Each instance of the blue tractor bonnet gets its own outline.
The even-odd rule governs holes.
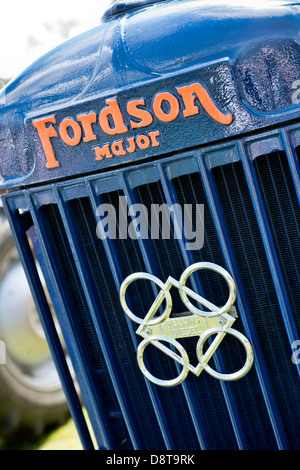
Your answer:
[[[298,5],[279,2],[267,2],[268,9],[235,2],[211,2],[188,0],[158,1],[118,2],[107,12],[99,26],[62,44],[34,63],[4,89],[0,97],[0,169],[2,189],[15,188],[101,170],[113,166],[206,144],[292,119],[298,115],[297,93],[300,64],[300,48],[296,41],[299,29]]]

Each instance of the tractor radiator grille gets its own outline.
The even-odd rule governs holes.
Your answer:
[[[5,196],[5,204],[14,225],[19,227],[15,234],[21,252],[26,250],[18,234],[28,229],[28,213],[35,231],[37,242],[36,248],[57,316],[77,378],[99,448],[126,449],[300,449],[300,396],[299,365],[292,358],[294,342],[300,339],[300,291],[299,287],[300,233],[299,185],[297,145],[298,133],[296,129],[278,129],[271,133],[199,151],[190,152],[101,175],[95,175]],[[125,314],[120,304],[119,289],[122,282],[129,274],[140,271],[151,272],[165,282],[169,275],[178,280],[187,266],[198,261],[212,262],[222,266],[230,272],[236,281],[238,318],[234,326],[250,340],[255,354],[254,366],[246,376],[234,382],[220,382],[204,372],[197,378],[190,374],[182,385],[170,388],[158,387],[145,379],[137,364],[136,353],[139,338],[135,333],[137,326]],[[124,207],[119,205],[120,198],[126,196],[128,205],[141,202],[150,212],[152,204],[204,205],[204,244],[200,250],[186,250],[184,241],[176,239],[172,225],[170,239],[143,239],[130,237],[101,240],[96,233],[97,224],[96,209],[101,204],[109,204],[116,209],[117,232]],[[228,335],[217,350],[217,357],[224,370],[231,372],[240,368],[244,360],[244,353],[240,343]],[[142,280],[129,288],[131,310],[141,317],[155,300],[150,283]],[[147,360],[154,374],[167,380],[177,374],[173,361],[156,348],[148,347]],[[209,272],[202,271],[201,285],[207,299],[221,306],[227,299],[227,287]],[[181,315],[185,308],[175,291],[173,298],[173,317]],[[182,341],[192,361],[196,362],[195,342],[191,339]],[[130,215],[125,214],[130,225]]]

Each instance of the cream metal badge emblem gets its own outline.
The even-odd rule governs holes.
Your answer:
[[[215,378],[226,381],[236,380],[247,374],[251,367],[254,359],[252,348],[247,338],[238,331],[231,328],[236,318],[227,312],[233,307],[236,296],[235,282],[227,271],[216,264],[205,262],[199,262],[190,266],[183,272],[179,281],[171,277],[164,283],[154,275],[139,272],[129,275],[123,282],[120,289],[120,298],[122,307],[129,318],[140,325],[136,333],[144,338],[137,348],[137,358],[140,369],[147,378],[154,383],[161,386],[170,387],[182,383],[190,371],[197,376],[204,370]],[[186,282],[191,274],[202,269],[208,269],[219,273],[225,280],[229,288],[229,296],[225,305],[219,308],[186,286]],[[246,359],[242,368],[236,372],[225,374],[216,371],[208,365],[208,362],[220,344],[226,334],[234,335],[244,346],[246,353]],[[127,289],[130,284],[139,279],[146,279],[156,284],[160,289],[152,305],[144,318],[137,317],[129,308],[125,298]],[[145,349],[150,343],[173,359],[183,367],[181,373],[173,379],[163,380],[152,375],[146,368],[143,357]],[[192,315],[170,318],[172,307],[172,298],[170,292],[171,287],[177,288],[184,304]],[[177,339],[194,336],[199,336],[196,348],[198,363],[196,367],[191,365],[187,352]],[[205,341],[213,334],[216,335],[204,354],[203,349]],[[189,298],[193,299],[208,310],[201,310],[192,303]],[[164,300],[166,304],[162,314],[155,316]],[[181,328],[184,319],[190,327]],[[171,349],[162,343],[169,343],[173,348]],[[179,352],[175,353],[174,348]]]

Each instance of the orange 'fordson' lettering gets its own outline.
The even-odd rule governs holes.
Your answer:
[[[177,94],[166,91],[157,93],[152,100],[151,109],[147,109],[145,99],[141,98],[128,101],[126,105],[126,116],[124,116],[118,101],[117,97],[106,99],[106,105],[98,114],[94,111],[79,114],[74,117],[66,117],[58,124],[55,115],[33,120],[33,126],[37,129],[47,161],[46,165],[48,169],[59,167],[51,139],[59,138],[68,146],[76,146],[82,141],[86,143],[98,139],[99,131],[109,136],[118,136],[125,134],[124,138],[120,138],[111,144],[106,143],[94,148],[96,160],[118,156],[123,156],[127,153],[133,153],[138,149],[143,150],[160,144],[156,138],[160,135],[159,131],[150,132],[136,137],[127,137],[126,135],[130,130],[146,128],[153,123],[154,119],[166,123],[170,123],[177,119],[181,112],[184,118],[199,114],[201,106],[211,118],[224,125],[228,125],[232,122],[233,118],[229,112],[223,113],[216,105],[203,85],[198,82],[176,88]],[[178,96],[182,99],[183,109],[181,110],[182,104]]]

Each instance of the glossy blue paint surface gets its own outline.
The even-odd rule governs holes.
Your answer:
[[[299,4],[284,4],[280,2],[268,2],[266,8],[242,5],[237,2],[213,2],[175,0],[159,2],[137,2],[137,8],[131,6],[136,2],[119,2],[112,7],[113,11],[98,27],[61,45],[36,62],[7,86],[0,96],[0,169],[2,190],[101,170],[105,168],[201,145],[273,125],[297,117],[300,110],[292,97],[296,90],[293,85],[300,75],[300,50],[297,40],[299,28]],[[57,123],[53,126],[58,133],[58,124],[66,117],[76,118],[78,114],[94,111],[98,114],[106,105],[106,99],[116,97],[129,132],[111,137],[103,132],[97,120],[95,127],[96,141],[83,142],[83,136],[77,146],[67,146],[59,137],[50,139],[60,166],[49,171],[46,167],[46,158],[36,129],[32,127],[32,120],[55,115]],[[201,83],[219,108],[234,115],[231,125],[223,125],[211,118],[200,105],[198,115],[183,118],[183,100],[176,91],[177,87],[194,83]],[[132,137],[156,130],[160,131],[159,146],[141,151],[138,147],[134,153],[96,161],[94,147],[112,143],[117,140]],[[173,122],[162,122],[153,114],[152,106],[154,97],[163,90],[175,95],[180,106],[180,112]],[[146,128],[130,129],[130,117],[126,111],[128,100],[144,98],[146,109],[154,115],[152,124]]]

